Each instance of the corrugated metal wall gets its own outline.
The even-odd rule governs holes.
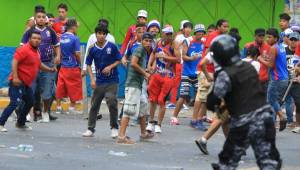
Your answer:
[[[102,17],[107,18],[110,22],[110,30],[115,36],[118,43],[122,42],[125,33],[129,25],[135,23],[136,14],[139,9],[146,9],[149,13],[149,19],[157,19],[164,23],[169,23],[173,24],[175,28],[179,28],[179,22],[184,19],[188,19],[196,23],[200,22],[206,25],[213,23],[219,18],[225,18],[229,20],[231,26],[239,27],[243,38],[242,43],[252,40],[252,31],[257,27],[269,27],[273,25],[277,26],[278,14],[283,11],[284,5],[284,0],[197,0],[21,0],[0,0],[0,12],[1,10],[0,21],[2,25],[0,28],[0,46],[17,46],[24,29],[25,22],[33,13],[33,7],[37,4],[41,4],[45,6],[48,12],[56,13],[56,7],[61,1],[69,5],[69,16],[75,16],[80,22],[80,28],[78,34],[83,42],[87,41],[88,36],[93,30],[99,18]],[[273,8],[275,2],[275,10]]]

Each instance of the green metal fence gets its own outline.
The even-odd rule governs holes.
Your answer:
[[[0,9],[1,13],[0,18],[1,23],[0,32],[0,46],[16,46],[18,45],[24,30],[25,21],[33,15],[33,9],[35,5],[40,4],[44,5],[47,11],[56,14],[56,7],[59,3],[64,2],[69,6],[69,16],[74,16],[79,20],[80,24],[79,35],[82,42],[86,42],[89,35],[93,30],[96,25],[97,21],[100,17],[107,18],[110,22],[110,31],[115,36],[118,43],[121,43],[129,25],[135,23],[136,14],[139,9],[146,9],[149,14],[149,19],[157,19],[163,23],[169,23],[178,29],[180,21],[184,19],[188,19],[195,23],[202,23],[206,25],[213,23],[219,18],[227,18],[230,22],[230,26],[239,27],[243,38],[242,44],[252,39],[252,33],[255,28],[259,27],[263,27],[267,28],[273,26],[277,26],[278,18],[279,13],[283,11],[284,5],[284,0],[0,0]]]

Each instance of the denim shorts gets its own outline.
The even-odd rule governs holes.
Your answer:
[[[37,86],[39,89],[40,90],[42,99],[45,100],[51,99],[54,95],[55,89],[55,77],[56,73],[54,72],[48,72],[40,71],[38,75],[37,81],[38,85]],[[49,67],[53,67],[53,63],[51,62],[46,62],[42,64],[44,64]]]
[[[288,85],[288,80],[279,80],[275,81],[269,81],[267,93],[267,99],[268,103],[272,106],[276,113],[281,110],[281,108],[280,104],[282,97],[283,99],[284,94],[287,89]]]

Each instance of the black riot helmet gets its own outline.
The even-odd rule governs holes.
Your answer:
[[[224,66],[225,67],[233,64],[239,61],[239,57],[240,53],[239,52],[239,48],[237,42],[232,36],[228,35],[221,35],[217,37],[216,37],[211,44],[210,49],[211,52],[213,52],[213,58],[220,66]]]

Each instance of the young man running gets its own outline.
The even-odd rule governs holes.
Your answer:
[[[42,10],[38,10],[35,16],[36,25],[25,32],[23,36],[21,45],[27,43],[29,39],[29,33],[32,31],[36,31],[40,32],[42,40],[41,44],[38,48],[41,55],[41,61],[46,65],[50,67],[54,66],[60,62],[60,46],[59,42],[55,33],[51,28],[47,26],[46,21],[46,13]],[[51,73],[42,71],[40,71],[36,81],[38,81],[33,88],[40,92],[44,107],[42,113],[42,120],[39,121],[46,123],[50,121],[50,112],[49,112],[51,105],[50,105],[53,94],[54,89],[54,85],[55,73]],[[39,101],[34,101],[39,104]]]
[[[96,123],[97,117],[101,104],[102,100],[105,98],[109,109],[110,115],[111,137],[116,138],[118,135],[118,121],[117,123],[118,115],[118,107],[117,94],[118,84],[119,80],[117,67],[121,60],[121,56],[118,50],[116,45],[106,40],[106,36],[109,32],[106,26],[99,26],[95,28],[95,33],[97,38],[97,42],[89,47],[88,55],[86,61],[87,66],[88,64],[88,71],[91,78],[91,85],[94,90],[91,103],[93,103],[89,113],[88,124],[88,130],[82,134],[85,137],[92,137],[95,132]],[[96,75],[96,82],[93,73],[91,66],[92,63],[95,63]]]
[[[12,66],[12,71],[9,77],[10,82],[9,83],[9,92],[10,102],[8,106],[4,110],[1,115],[0,120],[0,132],[7,132],[7,129],[4,128],[5,123],[14,110],[21,104],[24,106],[20,108],[16,125],[17,128],[27,130],[32,129],[24,123],[26,123],[26,117],[33,105],[33,99],[34,101],[33,92],[31,86],[37,75],[38,75],[39,69],[50,72],[53,72],[57,69],[53,68],[49,68],[41,62],[38,47],[42,40],[41,33],[37,31],[32,30],[27,33],[29,38],[27,43],[17,49],[14,55]]]
[[[145,32],[142,38],[142,45],[140,46],[133,52],[130,65],[128,72],[128,77],[126,82],[124,108],[124,114],[121,121],[121,127],[120,125],[119,135],[117,139],[117,144],[135,144],[135,141],[126,136],[126,131],[130,118],[139,117],[140,122],[141,134],[141,139],[147,139],[153,137],[153,134],[148,133],[146,130],[146,123],[147,103],[149,102],[140,97],[142,93],[142,87],[144,80],[148,81],[151,75],[145,71],[147,55],[150,55],[152,42],[154,37],[149,33]]]
[[[208,35],[207,40],[206,38],[203,54],[205,56],[202,60],[198,65],[198,71],[200,71],[200,77],[202,73],[201,81],[205,81],[212,82],[213,80],[213,76],[215,71],[218,72],[221,68],[214,60],[212,57],[212,53],[208,51],[213,40],[215,38],[220,35],[225,34],[228,32],[229,24],[227,20],[223,19],[219,19],[216,24],[217,26],[217,30]],[[216,115],[212,123],[208,129],[204,134],[199,140],[195,140],[195,142],[199,148],[204,154],[208,154],[207,146],[207,142],[215,133],[221,126],[222,125],[223,132],[226,137],[228,133],[228,128],[227,124],[228,118],[228,111],[224,111],[224,113],[220,114],[215,113],[217,114]],[[209,90],[212,87],[205,87],[204,84],[200,84],[200,87],[199,87],[201,91],[197,91],[202,94],[201,95],[202,101],[206,103],[207,98]],[[200,111],[198,117],[198,119],[202,119],[207,110],[206,111],[206,107],[202,107]]]

